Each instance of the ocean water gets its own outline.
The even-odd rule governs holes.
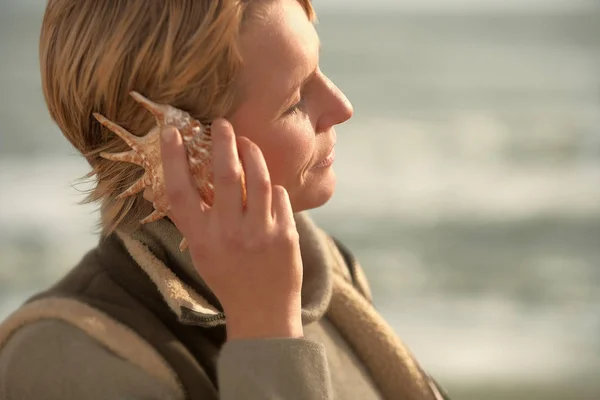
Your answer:
[[[436,13],[378,12],[345,14],[330,11],[320,15],[318,28],[323,44],[321,68],[342,88],[355,106],[355,117],[338,129],[337,193],[329,204],[310,213],[320,224],[352,247],[371,281],[377,306],[426,367],[458,398],[600,399],[600,184],[600,9],[584,11],[508,13]],[[32,4],[27,7],[0,8],[0,202],[0,319],[6,316],[31,293],[50,284],[68,270],[97,241],[92,228],[97,218],[94,206],[77,205],[86,186],[76,180],[88,171],[85,162],[72,150],[49,119],[41,93],[36,45],[43,6]]]

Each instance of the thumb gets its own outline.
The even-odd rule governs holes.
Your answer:
[[[160,128],[160,132],[161,148],[165,147],[168,153],[178,146],[182,144],[181,136],[178,131],[174,126],[170,125],[166,125]]]
[[[168,176],[177,175],[188,170],[187,159],[182,138],[177,129],[171,125],[167,125],[161,128],[160,135],[160,146],[161,158],[163,166],[163,171],[168,180]]]

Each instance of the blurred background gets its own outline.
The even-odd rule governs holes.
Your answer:
[[[315,0],[319,18],[318,30],[323,43],[322,69],[342,88],[355,106],[355,118],[338,129],[337,192],[331,203],[310,213],[325,228],[351,246],[372,282],[376,305],[425,366],[446,387],[454,399],[600,399],[600,103],[600,2],[575,0]],[[78,206],[84,187],[76,181],[89,170],[49,118],[41,92],[37,51],[38,34],[45,1],[0,0],[0,320],[18,306],[27,296],[63,275],[97,240],[92,228],[97,219],[95,206]]]

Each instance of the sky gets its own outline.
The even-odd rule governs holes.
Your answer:
[[[592,7],[600,7],[600,0],[312,0],[317,10],[340,9],[352,9],[356,10],[375,9],[394,9],[410,11],[421,11],[470,12],[493,11],[538,11],[542,10],[551,11],[560,11],[570,9],[578,9]],[[6,7],[31,8],[42,9],[47,1],[44,0],[0,0],[0,10]]]
[[[506,10],[517,11],[537,11],[541,10],[556,11],[596,7],[600,7],[600,0],[313,0],[313,4],[319,9],[338,9],[342,8],[365,9],[379,8],[405,10],[424,11],[450,11],[462,12],[485,11],[502,11]]]

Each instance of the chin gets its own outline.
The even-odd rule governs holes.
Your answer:
[[[331,170],[327,177],[315,182],[306,182],[304,186],[300,188],[294,195],[290,197],[293,212],[299,212],[320,207],[327,203],[333,196],[336,184],[336,178],[334,173]]]

